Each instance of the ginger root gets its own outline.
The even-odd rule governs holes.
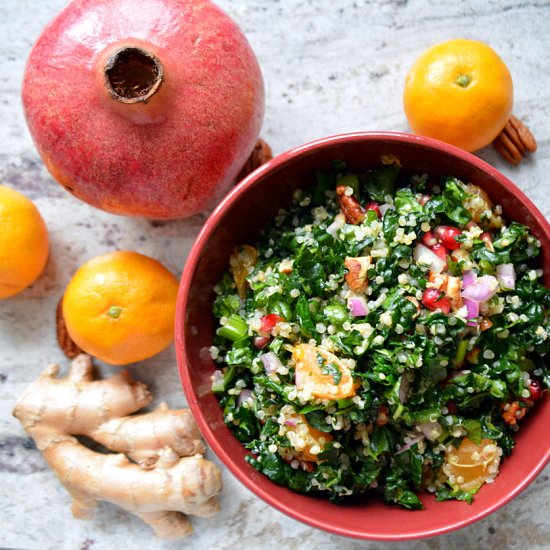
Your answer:
[[[94,380],[92,360],[88,355],[80,355],[73,360],[68,377],[58,379],[59,365],[52,365],[27,389],[14,408],[13,414],[19,420],[73,499],[72,512],[76,518],[89,519],[100,500],[111,502],[136,515],[152,527],[158,537],[174,539],[183,538],[192,532],[192,526],[186,515],[209,517],[218,512],[219,506],[216,497],[222,487],[220,470],[204,457],[205,447],[189,409],[172,410],[164,403],[150,413],[133,414],[151,403],[152,397],[145,384],[133,381],[125,370],[106,380]],[[97,452],[85,446],[74,436],[86,436],[118,454]]]

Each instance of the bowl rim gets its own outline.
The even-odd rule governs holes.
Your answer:
[[[247,176],[226,195],[205,221],[186,259],[178,290],[175,325],[175,343],[177,364],[183,389],[190,408],[200,430],[208,444],[219,459],[241,483],[255,495],[284,514],[309,526],[334,534],[354,539],[385,541],[400,541],[421,539],[445,534],[469,525],[489,515],[512,500],[532,482],[550,461],[550,445],[527,477],[477,514],[464,518],[458,518],[441,527],[393,535],[362,531],[350,532],[346,529],[320,521],[276,499],[269,493],[258,488],[253,481],[234,461],[216,438],[201,412],[197,395],[188,375],[184,350],[185,316],[191,280],[205,245],[228,209],[267,173],[305,154],[335,143],[354,141],[364,142],[382,140],[392,141],[396,143],[414,143],[435,151],[450,154],[484,172],[510,189],[527,208],[550,239],[550,224],[538,208],[519,187],[486,161],[464,150],[432,138],[400,132],[376,131],[361,131],[333,135],[314,140],[290,149],[274,157]]]

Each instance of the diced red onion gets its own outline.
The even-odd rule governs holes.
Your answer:
[[[467,320],[468,318],[467,326],[477,326],[477,321],[473,321],[479,317],[480,303],[464,297],[463,302],[467,309]]]
[[[501,264],[496,266],[496,276],[499,283],[502,288],[507,290],[511,290],[515,289],[515,285],[516,277],[514,268],[512,263],[508,263],[506,264]]]
[[[474,283],[470,285],[462,291],[462,297],[480,303],[485,302],[492,298],[496,293],[499,287],[497,279],[491,275],[484,275],[477,279]]]
[[[293,427],[297,426],[297,425],[296,421],[290,420],[285,420],[284,423],[286,426],[290,426]]]
[[[417,244],[413,253],[413,257],[417,263],[427,265],[432,272],[441,273],[445,267],[446,262],[431,250],[427,247],[419,243]]]
[[[369,311],[365,297],[357,296],[359,297],[355,297],[349,298],[348,303],[348,307],[352,316],[355,317],[362,317],[368,315]]]
[[[441,425],[437,422],[425,422],[427,423],[422,423],[418,425],[424,435],[427,439],[431,441],[435,441],[443,432]]]
[[[474,271],[468,270],[470,271],[467,271],[463,272],[462,279],[462,285],[464,289],[475,283],[477,279],[476,275]]]
[[[411,441],[403,446],[396,452],[394,456],[396,456],[408,450],[415,444],[424,439],[424,435],[419,435],[411,440]]]
[[[253,399],[253,395],[252,390],[248,389],[249,388],[245,388],[241,390],[241,391],[238,398],[238,404],[240,407],[243,403],[247,402],[251,402]]]
[[[277,355],[272,351],[266,353],[259,356],[264,366],[265,370],[267,374],[271,374],[277,371],[278,369],[283,367],[283,366]]]

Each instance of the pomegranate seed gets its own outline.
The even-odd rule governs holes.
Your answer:
[[[451,308],[451,304],[449,299],[441,295],[440,290],[433,288],[429,288],[424,291],[422,298],[422,304],[428,309],[432,311],[439,310],[446,314],[450,312]]]
[[[253,339],[254,346],[258,349],[262,349],[270,342],[270,338],[268,337],[262,336],[258,336]]]
[[[447,250],[445,246],[443,244],[437,243],[432,247],[432,251],[440,258],[444,261],[445,261],[445,268],[447,268]]]
[[[422,195],[419,202],[421,206],[423,206],[431,199],[431,195]]]
[[[429,231],[425,233],[424,234],[421,239],[421,243],[430,248],[437,244],[437,240],[433,232]]]
[[[542,386],[540,382],[536,380],[532,380],[529,386],[530,394],[530,399],[534,401],[535,401],[539,400],[542,396]]]
[[[458,409],[457,406],[454,401],[451,401],[447,402],[446,406],[448,410],[449,414],[456,414],[458,413]]]
[[[449,250],[454,250],[460,248],[460,243],[455,240],[455,236],[456,237],[462,234],[461,230],[455,227],[449,226],[440,226],[435,229],[435,235],[444,246]]]
[[[272,313],[264,316],[260,319],[261,323],[260,334],[265,335],[269,335],[276,324],[285,320],[281,316]]]
[[[484,241],[486,249],[490,251],[490,252],[494,252],[493,242],[492,235],[488,232],[484,232],[480,235],[480,239]]]
[[[371,210],[375,212],[376,216],[380,219],[382,216],[379,206],[377,202],[372,201],[366,204],[365,209],[367,211]]]
[[[485,241],[488,242],[492,243],[492,236],[489,232],[485,231],[486,232],[481,233],[480,238]]]

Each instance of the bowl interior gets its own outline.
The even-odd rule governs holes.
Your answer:
[[[413,512],[385,504],[377,497],[369,496],[355,504],[334,505],[324,500],[297,494],[275,484],[258,472],[245,461],[245,450],[225,425],[219,405],[210,390],[210,377],[216,368],[208,353],[216,325],[211,310],[215,285],[228,266],[228,258],[236,244],[254,244],[259,231],[269,224],[279,209],[290,204],[293,190],[313,184],[316,172],[330,169],[332,159],[343,159],[351,170],[362,170],[379,166],[381,155],[393,154],[399,158],[403,167],[409,171],[425,172],[432,176],[451,175],[483,187],[495,203],[502,205],[505,218],[527,224],[543,245],[541,264],[545,270],[545,285],[550,286],[550,229],[547,221],[523,193],[491,166],[474,156],[440,142],[410,135],[385,133],[359,133],[331,137],[297,148],[274,159],[256,171],[230,193],[206,222],[186,262],[179,293],[176,326],[176,347],[181,378],[188,403],[207,442],[225,465],[254,493],[289,516],[314,526],[337,534],[366,539],[401,540],[442,534],[480,519],[506,503],[530,483],[550,458],[550,448],[547,426],[550,421],[550,404],[547,398],[538,404],[536,411],[523,422],[512,456],[504,461],[495,483],[483,487],[471,505],[454,501],[437,503],[431,495],[421,496],[425,510]]]

